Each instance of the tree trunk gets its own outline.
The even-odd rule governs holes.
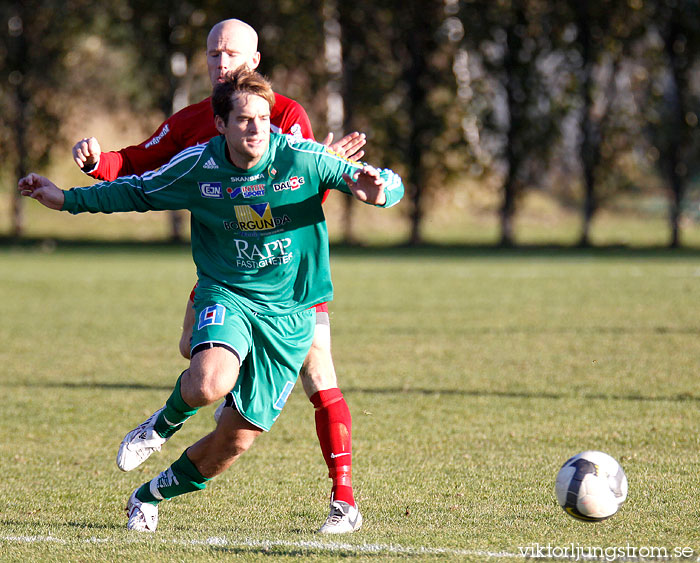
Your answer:
[[[14,33],[10,33],[10,40],[9,59],[10,67],[16,69],[10,76],[10,85],[14,88],[15,110],[13,124],[15,147],[17,158],[15,169],[16,181],[27,175],[29,170],[27,142],[26,134],[28,107],[30,101],[25,88],[27,43],[24,26],[26,10],[22,2],[16,2],[15,12],[22,22],[20,27]],[[13,237],[18,238],[23,235],[24,228],[23,198],[13,185],[12,193],[11,218],[11,232]]]
[[[591,35],[589,9],[585,2],[576,3],[577,21],[580,40],[582,47],[581,51],[583,72],[582,87],[583,107],[581,111],[581,131],[580,160],[583,171],[583,180],[584,196],[582,214],[582,230],[578,245],[582,247],[590,247],[590,227],[593,216],[596,210],[595,183],[596,154],[599,146],[597,129],[593,120],[593,82],[592,75],[595,62]]]
[[[17,161],[15,171],[17,180],[27,175],[29,171],[27,159],[28,152],[26,144],[26,120],[28,99],[21,81],[16,87],[16,111],[14,123],[14,128],[15,144],[17,152]],[[13,196],[12,207],[11,227],[12,237],[19,238],[24,234],[24,210],[23,199],[14,185],[12,191]]]
[[[675,126],[676,134],[671,135],[664,159],[667,179],[670,185],[671,195],[669,206],[670,247],[675,248],[680,245],[680,228],[681,204],[685,188],[685,176],[681,171],[685,169],[682,154],[686,129],[682,96],[682,88],[683,78],[682,63],[674,46],[681,36],[678,8],[672,8],[668,30],[664,37],[665,49],[671,72],[671,78],[668,82],[667,97],[669,101],[671,119]]]
[[[421,225],[424,213],[423,208],[423,185],[425,174],[422,158],[424,133],[427,128],[425,120],[427,92],[423,82],[426,71],[426,64],[425,55],[432,50],[427,48],[431,40],[427,26],[423,27],[419,26],[413,40],[409,42],[408,47],[410,55],[410,66],[407,70],[406,77],[409,88],[409,97],[411,125],[408,142],[408,151],[407,158],[409,170],[408,175],[408,193],[412,202],[412,208],[410,214],[410,227],[409,245],[417,245],[422,242]]]
[[[514,182],[509,172],[507,180],[504,183],[504,196],[500,212],[501,237],[499,244],[503,247],[512,247],[514,244],[514,234],[513,219],[515,204],[515,191]]]
[[[11,227],[12,237],[19,238],[24,234],[24,212],[23,199],[18,190],[13,186],[12,192],[13,196],[12,207]],[[16,146],[19,151],[16,169],[16,177],[18,180],[28,174],[28,168],[26,160],[26,146],[24,125],[16,125],[15,130]],[[18,108],[18,116],[26,115],[24,109]]]
[[[351,73],[347,64],[346,57],[347,49],[343,44],[343,27],[341,21],[341,15],[336,0],[324,0],[322,12],[323,18],[325,60],[326,72],[328,79],[327,87],[326,122],[328,131],[332,132],[336,141],[350,130],[350,111],[351,99],[349,95],[349,81]],[[353,214],[355,199],[347,196],[343,201],[343,207],[341,223],[342,241],[346,244],[356,244],[353,228]]]
[[[508,247],[514,245],[514,237],[513,218],[515,211],[517,188],[517,177],[520,166],[521,156],[521,151],[518,146],[520,133],[523,120],[521,102],[525,97],[519,92],[522,88],[517,75],[518,66],[517,57],[521,41],[517,33],[516,27],[524,25],[525,21],[524,7],[516,1],[515,6],[516,13],[511,23],[507,26],[506,35],[506,53],[504,59],[505,86],[509,119],[506,144],[507,175],[503,185],[503,198],[500,211],[501,233],[500,245]]]
[[[184,53],[177,53],[183,57],[185,62],[183,68],[176,64],[175,55],[171,55],[171,73],[173,77],[171,83],[173,87],[171,113],[176,113],[190,104],[190,92],[192,79],[189,62]],[[188,215],[188,212],[181,210],[173,210],[168,212],[170,231],[170,241],[176,243],[184,242],[184,231],[185,219]],[[178,59],[181,65],[183,59]]]
[[[189,216],[189,212],[182,210],[172,210],[168,212],[170,231],[170,240],[175,243],[179,243],[185,240],[184,232],[185,226],[185,219]],[[178,77],[178,83],[173,98],[172,114],[175,113],[190,104],[190,98],[189,94],[191,85],[191,76]]]

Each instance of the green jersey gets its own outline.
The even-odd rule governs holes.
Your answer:
[[[361,166],[337,155],[321,144],[309,141],[298,142],[291,136],[272,133],[268,151],[253,168],[246,170],[235,167],[226,156],[226,142],[223,136],[215,137],[206,144],[185,149],[158,170],[139,176],[128,176],[112,181],[66,191],[63,209],[72,213],[89,212],[113,212],[188,209],[191,213],[192,252],[200,284],[224,286],[238,295],[254,311],[269,315],[289,314],[332,299],[327,230],[321,203],[324,190],[335,189],[350,193],[342,175],[353,175]],[[399,176],[385,168],[379,172],[386,183],[386,208],[395,204],[403,197],[404,188]]]

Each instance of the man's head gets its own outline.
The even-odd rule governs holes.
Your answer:
[[[256,69],[260,61],[260,54],[257,50],[258,40],[257,34],[251,26],[237,19],[228,19],[215,24],[210,31],[207,40],[207,63],[209,76],[213,87],[222,80],[226,74],[244,65],[251,69]]]
[[[225,136],[230,158],[234,165],[243,169],[252,168],[264,155],[269,145],[270,133],[270,111],[275,101],[274,93],[269,82],[257,72],[243,66],[226,75],[214,88],[212,99],[215,124],[218,131]]]

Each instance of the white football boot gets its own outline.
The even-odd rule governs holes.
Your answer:
[[[127,529],[142,532],[155,532],[157,527],[158,519],[158,506],[142,502],[135,496],[138,489],[133,492],[128,501],[126,509],[128,518]]]
[[[331,502],[329,515],[325,522],[318,531],[318,533],[329,534],[341,534],[354,532],[361,527],[363,519],[357,507],[353,506],[346,502],[337,500]]]
[[[120,445],[116,460],[118,468],[124,471],[130,471],[142,464],[152,453],[159,451],[168,438],[163,438],[156,432],[154,427],[156,419],[164,407],[162,407],[146,420],[125,436]]]

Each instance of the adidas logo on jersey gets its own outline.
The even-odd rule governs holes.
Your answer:
[[[209,169],[209,170],[213,169],[217,169],[219,168],[215,161],[214,160],[212,156],[203,166],[204,169]]]

